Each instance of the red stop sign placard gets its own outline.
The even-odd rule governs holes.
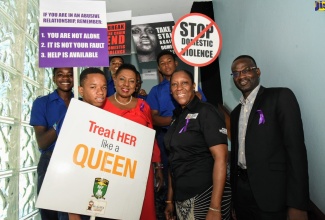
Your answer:
[[[184,16],[178,20],[173,29],[172,34],[172,42],[174,50],[177,56],[184,62],[192,66],[205,66],[211,63],[217,58],[221,51],[222,39],[220,30],[218,26],[212,19],[205,15],[198,13],[191,13]]]

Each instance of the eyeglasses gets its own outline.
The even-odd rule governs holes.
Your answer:
[[[244,69],[244,70],[233,72],[231,74],[233,78],[236,78],[240,76],[240,74],[246,75],[251,71],[255,69],[257,69],[257,67],[248,67]]]

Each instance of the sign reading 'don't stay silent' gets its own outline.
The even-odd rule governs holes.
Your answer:
[[[155,131],[149,128],[78,100],[72,98],[66,115],[42,185],[37,201],[36,206],[41,208],[85,215],[127,220],[139,220],[141,212],[151,160]]]
[[[106,5],[105,1],[48,1],[42,0],[40,3],[40,20],[39,43],[39,67],[73,67],[96,66],[107,66],[108,60],[106,17]]]

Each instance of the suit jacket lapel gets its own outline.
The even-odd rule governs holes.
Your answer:
[[[260,103],[263,97],[263,93],[265,88],[262,86],[261,86],[256,97],[252,108],[251,111],[248,122],[247,127],[248,128],[252,122],[255,116],[257,115],[259,116],[259,114],[257,112],[258,109],[260,105]]]

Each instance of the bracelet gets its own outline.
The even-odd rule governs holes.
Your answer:
[[[52,126],[55,131],[56,131],[57,127],[57,123],[54,123],[56,124],[52,124],[54,125]]]
[[[162,163],[157,162],[155,168],[156,169],[163,169],[164,168]]]
[[[221,212],[221,210],[219,209],[215,209],[211,207],[209,207],[209,211],[210,210],[217,212]]]
[[[173,201],[168,200],[164,202],[167,204],[172,204]]]

